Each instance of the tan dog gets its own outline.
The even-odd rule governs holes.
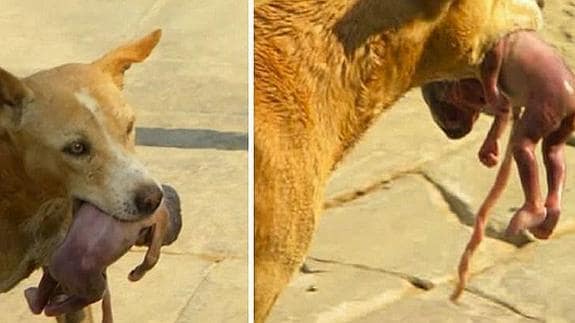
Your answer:
[[[516,29],[537,29],[541,24],[541,14],[535,0],[445,0],[423,1],[385,0],[354,0],[312,1],[270,0],[255,8],[255,275],[255,320],[260,323],[264,321],[276,299],[307,252],[321,209],[326,181],[338,162],[379,115],[411,88],[434,80],[457,79],[478,74],[478,65],[487,49],[502,36]]]
[[[143,61],[149,55],[160,39],[162,33],[158,30],[141,39],[117,48],[90,64],[69,64],[36,73],[21,80],[0,68],[0,238],[0,292],[7,291],[39,267],[48,265],[49,259],[65,236],[74,214],[88,205],[116,219],[126,221],[139,221],[155,212],[163,198],[163,190],[135,157],[134,112],[122,96],[123,73],[134,63]],[[78,313],[70,313],[67,322],[80,322],[81,318],[91,321],[91,317]],[[175,239],[177,231],[167,234]],[[90,228],[85,228],[86,234],[90,234]],[[180,231],[176,224],[172,229]]]

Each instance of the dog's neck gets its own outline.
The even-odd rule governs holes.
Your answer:
[[[50,183],[38,178],[28,175],[25,170],[23,157],[13,140],[5,131],[0,130],[0,235],[9,246],[2,250],[2,270],[0,270],[0,293],[8,290],[23,278],[27,276],[36,268],[44,264],[47,258],[63,238],[71,219],[71,204],[68,198],[64,198],[64,192],[48,189]]]
[[[273,0],[269,6],[260,6],[256,11],[256,55],[264,53],[267,63],[272,55],[278,57],[278,63],[284,70],[266,70],[270,66],[258,66],[256,57],[256,70],[262,77],[256,78],[256,101],[272,101],[279,95],[297,95],[295,104],[306,106],[302,111],[307,115],[296,116],[305,122],[311,122],[321,138],[330,138],[330,143],[324,140],[318,150],[333,155],[331,168],[335,165],[381,113],[395,102],[410,88],[419,85],[430,78],[442,78],[466,65],[456,55],[466,44],[454,44],[455,49],[445,49],[445,57],[428,57],[424,47],[436,25],[420,21],[438,19],[445,15],[450,1],[443,1],[444,6],[431,5],[436,10],[425,13],[430,17],[422,17],[421,9],[402,1],[355,1],[339,0],[318,2],[312,11],[308,1]],[[282,93],[282,89],[267,85],[266,74],[288,79],[293,87]],[[274,20],[269,25],[265,20]]]

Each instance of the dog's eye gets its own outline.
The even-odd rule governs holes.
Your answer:
[[[75,141],[64,147],[63,152],[70,155],[75,156],[80,156],[85,155],[89,153],[89,146],[86,142],[82,141]]]

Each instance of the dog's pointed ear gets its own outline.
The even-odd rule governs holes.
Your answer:
[[[121,46],[109,52],[99,59],[92,63],[106,73],[110,75],[117,86],[121,89],[123,88],[123,82],[124,72],[134,63],[140,62],[147,58],[160,40],[161,34],[161,29],[158,29],[144,37]]]
[[[16,77],[3,69],[0,68],[0,127],[11,127],[18,126],[21,122],[23,109],[27,104],[33,100],[33,94],[32,90]]]

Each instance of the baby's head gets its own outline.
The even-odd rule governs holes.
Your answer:
[[[470,132],[482,109],[486,103],[483,94],[483,89],[481,83],[475,79],[465,79],[458,81],[437,81],[426,84],[421,88],[423,97],[425,101],[430,109],[434,121],[450,139],[458,139],[463,137]]]

